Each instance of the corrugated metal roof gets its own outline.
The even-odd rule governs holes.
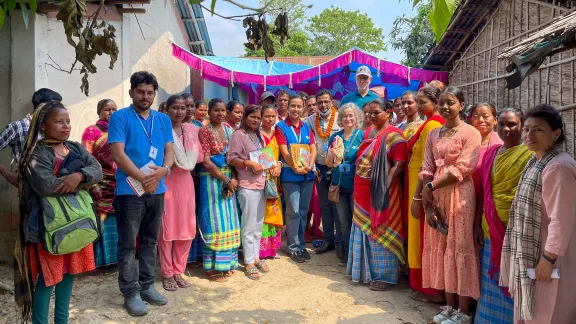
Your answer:
[[[214,55],[209,35],[202,10],[200,6],[196,4],[192,5],[186,0],[176,0],[176,5],[190,40],[189,48],[193,53],[201,55],[207,55],[211,56]]]

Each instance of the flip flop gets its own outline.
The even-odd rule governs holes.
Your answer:
[[[212,271],[214,272],[206,272],[206,274],[208,277],[210,281],[218,282],[219,283],[228,281],[228,280],[224,274],[220,272]]]
[[[181,278],[180,279],[174,278],[175,281],[179,288],[186,288],[190,287],[190,285],[185,279]]]
[[[255,266],[259,271],[263,273],[267,273],[269,272],[269,268],[266,263],[265,261],[261,260],[259,262],[255,264]]]
[[[174,278],[163,278],[162,281],[162,287],[167,291],[175,291],[179,288],[173,287],[168,287],[167,283],[171,281],[169,280]],[[173,282],[176,283],[177,285],[177,282]]]
[[[245,268],[245,273],[248,278],[252,280],[259,280],[260,278],[260,273],[258,269],[254,266],[255,267]]]
[[[388,283],[382,282],[373,281],[369,286],[370,290],[377,291],[385,291],[392,287],[393,287],[393,285]]]
[[[231,277],[235,276],[236,272],[236,270],[232,269],[232,270],[225,272],[226,277],[230,278]]]

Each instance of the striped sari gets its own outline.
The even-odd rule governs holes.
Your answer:
[[[111,146],[108,143],[108,123],[100,120],[97,124],[91,126],[86,129],[82,137],[82,144],[96,159],[100,163],[102,168],[103,178],[98,185],[101,189],[101,199],[94,199],[95,206],[101,221],[101,238],[94,245],[95,263],[97,267],[101,267],[117,263],[118,237],[117,222],[112,204],[115,196],[116,180],[115,178],[116,166],[112,158]]]
[[[372,139],[366,139],[370,131],[365,132],[365,137],[358,151],[358,158],[356,162],[356,174],[354,180],[354,208],[347,270],[347,274],[352,276],[352,282],[366,282],[381,281],[391,284],[397,284],[400,266],[406,263],[406,255],[404,249],[404,232],[402,218],[402,191],[400,181],[396,181],[389,185],[389,209],[385,212],[389,213],[389,217],[385,224],[373,230],[370,218],[377,217],[372,207],[370,189],[371,183],[372,165],[384,141],[388,160],[397,161],[406,161],[406,142],[401,131],[395,127],[389,126]]]
[[[204,243],[202,248],[203,256],[203,267],[205,271],[215,270],[225,272],[235,269],[238,265],[238,256],[237,251],[240,244],[240,229],[238,207],[235,194],[226,199],[222,194],[224,183],[209,173],[205,168],[201,167],[199,172],[200,214],[197,218],[201,220],[200,230]],[[227,143],[220,142],[208,128],[210,126],[204,126],[199,132],[200,139],[205,153],[209,151],[211,156],[217,155],[222,152],[226,152]],[[225,163],[219,170],[228,178],[232,179],[232,168]],[[225,126],[226,141],[233,131]]]

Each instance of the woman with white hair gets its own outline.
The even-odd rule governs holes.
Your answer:
[[[333,168],[333,173],[329,196],[331,200],[339,200],[335,203],[338,216],[341,223],[344,254],[340,260],[339,265],[347,265],[352,216],[354,203],[353,196],[353,189],[355,169],[355,163],[359,146],[362,140],[364,133],[362,129],[363,117],[362,111],[355,103],[348,103],[339,108],[337,122],[339,126],[343,129],[331,136],[328,143],[329,148],[326,161],[326,165],[330,168]]]

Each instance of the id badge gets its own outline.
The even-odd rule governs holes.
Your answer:
[[[342,172],[350,172],[350,168],[351,168],[349,163],[343,163],[345,164],[340,164],[339,167],[339,171]]]
[[[157,156],[158,150],[158,149],[153,146],[150,147],[149,157],[153,160],[155,160]]]

